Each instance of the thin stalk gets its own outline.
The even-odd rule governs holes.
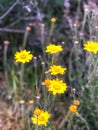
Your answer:
[[[44,45],[45,41],[45,34],[44,36],[45,29],[45,25],[43,24],[41,24],[41,46],[43,54],[43,58],[46,63],[47,63],[47,60],[45,50],[45,43]]]
[[[79,114],[77,116],[85,123],[87,130],[91,130],[90,129],[86,120]]]
[[[21,121],[25,128],[25,124],[24,126],[25,122],[25,104],[23,103],[22,102],[21,106],[20,110],[21,108],[21,114],[22,120]]]
[[[51,65],[53,65],[55,60],[55,55],[56,54],[52,55],[52,58]]]
[[[21,68],[20,75],[20,84],[22,90],[24,87],[24,64],[21,64]]]
[[[24,82],[24,64],[21,64],[21,68],[20,79],[20,85],[23,90]],[[23,44],[23,49],[25,49],[27,41],[27,39],[30,29],[31,28],[27,27],[24,35]],[[28,31],[28,29],[29,29],[29,30]]]
[[[86,22],[86,20],[88,13],[89,12],[85,11],[84,14],[82,25],[81,33],[82,32],[84,31],[84,27]]]
[[[58,127],[60,130],[64,125],[66,121],[67,121],[70,114],[70,111],[68,111],[67,114],[64,119],[63,119]]]
[[[51,95],[50,98],[51,102],[50,111],[53,109],[56,97],[56,96],[55,94],[51,100]]]
[[[40,99],[39,89],[38,84],[38,80],[37,67],[37,57],[34,57],[34,70],[35,82],[36,92],[37,104],[38,105],[40,105],[39,99]]]
[[[37,57],[34,57],[34,66],[35,72],[34,70],[35,74],[35,82],[36,88],[38,86],[38,82],[37,71]]]
[[[49,35],[49,37],[50,39],[53,33],[53,31],[55,27],[55,23],[52,22],[51,25]]]
[[[88,73],[89,80],[88,78],[87,86],[89,86],[93,79],[92,77],[94,76],[94,72],[96,71],[98,62],[98,59],[93,59],[95,58],[94,55],[90,54],[92,55],[88,55],[90,56],[90,61],[91,65],[90,63]],[[92,67],[93,65],[93,69],[92,71]],[[94,60],[94,61],[93,62],[93,60]],[[93,63],[95,64],[92,64]]]
[[[46,110],[49,103],[48,99],[49,95],[47,92],[46,88],[44,86],[43,88],[43,92],[44,98],[43,96],[44,104],[44,109]]]
[[[38,115],[37,117],[37,124],[35,130],[39,130],[38,121]]]
[[[12,77],[13,87],[15,99],[17,98],[17,84],[16,81],[17,83],[17,78],[15,74],[13,68],[12,71]]]
[[[45,53],[44,48],[44,24],[42,24],[41,27],[41,42],[43,53]]]
[[[6,44],[4,44],[4,57],[3,55],[4,63],[4,73],[7,84],[9,85],[8,75],[7,68],[7,55],[8,45]]]
[[[25,49],[27,42],[27,38],[29,33],[30,32],[26,30],[24,35],[23,44],[23,49]]]

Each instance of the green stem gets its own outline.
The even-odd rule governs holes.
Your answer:
[[[84,30],[84,28],[86,21],[86,19],[88,14],[85,10],[84,14],[84,18],[83,19],[81,32],[85,31]]]
[[[51,102],[50,111],[53,110],[54,105],[56,97],[56,95],[54,95]],[[49,97],[51,98],[51,96]],[[52,99],[50,99],[50,100],[51,100]]]
[[[13,68],[12,71],[12,75],[13,87],[15,99],[17,98],[17,84],[16,81],[17,83],[17,78],[15,74]]]
[[[65,117],[61,122],[59,126],[59,130],[60,129],[64,126],[65,122],[67,122],[68,118],[70,114],[70,111],[68,111],[66,116]]]
[[[24,87],[24,77],[23,79],[24,73],[24,64],[21,64],[21,68],[20,77],[20,84],[22,90]]]
[[[28,38],[29,31],[26,30],[24,35],[23,44],[23,49],[25,49],[27,41],[27,36]]]
[[[34,70],[35,74],[35,82],[36,88],[38,86],[38,82],[37,71],[37,58],[35,56],[34,61],[34,66],[35,72]]]
[[[96,59],[92,53],[90,56],[89,54],[90,62],[91,63],[89,67],[88,74],[89,79],[88,80],[87,85],[88,87],[91,83],[93,79],[92,77],[94,77],[94,72],[96,71],[98,62],[98,58]],[[93,65],[93,70],[92,71],[92,67]],[[95,64],[93,64],[93,63],[94,63]]]
[[[55,27],[55,23],[52,22],[51,25],[49,35],[49,37],[50,39],[53,33],[53,31]]]
[[[20,79],[20,85],[23,90],[24,82],[24,77],[23,79],[24,73],[24,64],[21,64],[21,68]],[[27,39],[29,32],[30,31],[26,30],[24,35],[23,44],[23,49],[25,49],[27,41]]]
[[[52,58],[51,65],[53,65],[55,60],[55,55],[56,54],[52,55]]]
[[[86,120],[79,114],[77,116],[85,123],[87,130],[91,130],[90,129]]]
[[[38,121],[38,116],[37,118],[37,124],[35,130],[39,130]]]
[[[7,53],[8,45],[5,44],[4,47],[4,58],[3,56],[4,60],[4,72],[6,81],[9,86],[8,74],[7,69]]]

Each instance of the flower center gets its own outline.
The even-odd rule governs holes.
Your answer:
[[[55,68],[55,72],[60,72],[60,69],[59,68]]]
[[[23,53],[20,57],[23,59],[27,58],[26,57],[25,53],[24,55]]]
[[[39,121],[45,121],[45,117],[41,116],[39,117]]]
[[[52,87],[54,87],[54,89],[59,90],[60,88],[60,86],[56,84]]]

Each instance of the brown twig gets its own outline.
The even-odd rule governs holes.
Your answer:
[[[25,30],[14,29],[4,28],[0,28],[1,33],[2,32],[6,32],[15,33],[25,33]]]
[[[19,1],[20,0],[18,0],[5,12],[0,18],[0,20],[4,19],[13,9],[17,4]]]

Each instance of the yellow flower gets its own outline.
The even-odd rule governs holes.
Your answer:
[[[34,115],[39,116],[42,112],[43,111],[38,108],[36,108],[34,112]]]
[[[48,113],[48,111],[44,111],[37,108],[38,109],[35,109],[33,117],[31,119],[34,124],[39,125],[45,125],[46,126],[50,117],[51,117],[51,114]]]
[[[73,104],[77,106],[80,105],[80,101],[78,100],[74,100]]]
[[[16,52],[15,55],[15,60],[16,62],[20,62],[25,63],[30,61],[31,59],[32,61],[33,56],[34,55],[30,54],[30,51],[22,50],[20,52]]]
[[[50,84],[48,88],[48,91],[52,92],[53,95],[60,94],[64,93],[66,91],[67,87],[66,83],[65,83],[61,80],[57,78],[58,79],[54,79],[50,81]]]
[[[69,108],[70,111],[76,114],[78,114],[77,110],[77,106],[73,105],[72,104]]]
[[[55,23],[56,22],[56,18],[52,17],[54,18],[51,18],[51,22]]]
[[[52,80],[49,79],[45,79],[45,80],[43,83],[42,81],[42,85],[44,85],[48,87],[50,85],[50,81]]]
[[[63,50],[62,46],[58,45],[51,44],[47,46],[45,52],[52,54],[54,54],[62,51]]]
[[[95,54],[98,52],[98,42],[88,41],[86,41],[88,42],[84,44],[84,50],[89,51],[87,52],[91,52]]]
[[[64,74],[65,70],[67,70],[67,69],[62,67],[59,65],[53,65],[51,66],[50,67],[49,71],[52,75],[63,74]]]

